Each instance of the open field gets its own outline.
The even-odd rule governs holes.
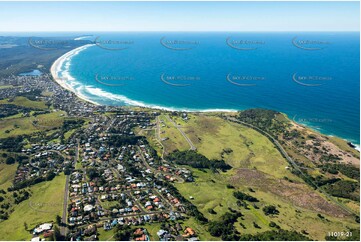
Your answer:
[[[268,225],[272,221],[277,223],[281,228],[301,232],[305,230],[311,238],[321,240],[325,239],[326,231],[332,231],[338,228],[347,226],[351,228],[359,227],[345,212],[336,205],[327,201],[323,195],[312,189],[307,185],[299,177],[292,174],[288,168],[288,163],[268,139],[256,131],[243,125],[232,123],[214,115],[200,114],[188,114],[189,120],[185,121],[178,117],[172,119],[179,124],[198,149],[197,151],[211,159],[223,159],[234,168],[226,173],[213,174],[209,171],[205,172],[193,168],[195,182],[175,185],[187,200],[191,195],[194,199],[190,201],[210,220],[216,220],[230,208],[240,210],[244,216],[244,220],[240,219],[235,225],[239,232],[252,234],[273,229]],[[231,184],[237,189],[257,197],[261,201],[254,206],[250,203],[247,209],[238,206],[233,195],[233,189],[226,189],[227,184]],[[261,209],[266,205],[279,205],[280,215],[273,217],[266,216]],[[213,209],[217,214],[210,214],[208,209]],[[327,219],[322,219],[317,216],[318,212]],[[348,204],[356,209],[357,203]],[[255,193],[250,193],[249,188],[253,189]],[[258,224],[260,228],[255,228],[254,223]],[[240,224],[242,222],[244,229]],[[226,150],[232,152],[224,152]],[[338,217],[342,217],[341,221]]]
[[[230,122],[214,115],[209,115],[203,114],[197,115],[191,114],[188,121],[183,123],[182,127],[187,136],[189,137],[197,148],[197,151],[210,159],[223,159],[234,168],[255,168],[263,172],[270,174],[276,178],[283,178],[285,175],[294,180],[302,181],[286,169],[288,164],[271,142],[265,137],[256,131],[243,125]],[[224,151],[230,150],[229,153]],[[178,117],[177,122],[180,122]],[[177,148],[181,150],[179,146]]]
[[[105,231],[103,228],[99,228],[97,229],[98,235],[98,237],[100,241],[115,241],[114,236],[114,230],[109,230]]]
[[[169,153],[176,150],[176,149],[181,150],[186,150],[190,148],[188,143],[179,131],[174,125],[174,124],[167,119],[165,115],[160,115],[159,119],[160,121],[160,130],[161,130],[160,134],[160,138],[162,139],[166,138],[167,140],[162,141],[163,146],[164,145],[166,154],[167,153]]]
[[[31,240],[32,234],[25,230],[24,222],[26,223],[29,230],[42,223],[55,220],[56,215],[61,215],[63,203],[65,180],[64,174],[57,176],[51,181],[43,182],[35,185],[30,188],[31,194],[30,198],[13,207],[14,211],[7,220],[0,222],[0,240]]]
[[[65,114],[61,111],[56,111],[58,112],[53,112],[45,114],[38,115],[34,117],[35,116],[1,120],[0,125],[0,138],[5,138],[14,136],[30,134],[35,132],[49,130],[58,127],[62,125],[64,117],[60,116]],[[33,121],[37,121],[37,125],[33,125]]]
[[[44,102],[40,101],[33,101],[28,99],[28,98],[20,96],[19,96],[14,99],[14,100],[10,102],[8,99],[0,100],[0,104],[12,104],[24,107],[34,108],[41,109],[47,109],[47,107]]]
[[[350,228],[357,228],[358,224],[354,222],[353,217],[345,217],[341,219],[321,213],[326,218],[322,219],[317,216],[318,212],[313,209],[308,209],[301,207],[282,196],[276,195],[271,191],[250,185],[245,181],[239,183],[237,189],[258,198],[261,201],[256,203],[256,207],[251,203],[248,202],[248,209],[237,206],[235,197],[233,195],[234,189],[228,189],[226,186],[232,177],[232,172],[217,174],[213,174],[209,171],[205,172],[193,169],[196,179],[195,183],[176,184],[176,186],[183,196],[189,199],[189,196],[194,196],[192,202],[209,220],[216,220],[230,208],[240,210],[244,216],[243,219],[239,218],[235,226],[240,233],[253,234],[273,229],[268,225],[272,221],[287,230],[294,230],[301,233],[304,229],[312,239],[324,240],[326,235],[326,231],[336,231],[341,228],[347,231],[346,226]],[[262,208],[267,205],[275,205],[280,212],[278,216],[267,216],[263,213]],[[218,214],[210,214],[207,210],[211,207]],[[261,228],[255,228],[253,223],[255,223]],[[254,192],[248,191],[251,186]],[[204,236],[210,236],[206,231]],[[245,227],[244,229],[240,224],[241,222]]]
[[[18,165],[16,164],[8,165],[4,163],[0,163],[0,189],[4,189],[5,190],[10,186],[12,185],[12,182],[14,178],[16,170]]]
[[[197,169],[192,169],[195,178],[196,178],[195,182],[191,183],[180,183],[174,184],[183,196],[197,206],[198,208],[208,219],[215,220],[228,211],[228,207],[235,209],[238,207],[236,203],[236,199],[233,195],[233,189],[227,189],[226,186],[228,183],[228,174],[214,174],[209,171],[204,172]],[[216,214],[210,214],[207,209],[212,209],[218,213]],[[195,199],[190,200],[190,195]]]
[[[0,86],[0,89],[4,89],[13,88],[15,87],[12,85],[2,85],[4,86]]]

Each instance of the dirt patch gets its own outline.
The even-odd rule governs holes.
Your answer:
[[[334,217],[345,217],[350,215],[345,211],[336,205],[328,201],[310,188],[306,185],[301,183],[291,182],[287,181],[283,179],[275,179],[266,174],[256,170],[246,169],[238,169],[235,175],[230,178],[230,183],[235,186],[242,184],[249,186],[253,186],[276,195],[282,199],[288,201],[293,205],[299,207],[317,212],[327,214]]]
[[[357,167],[360,167],[360,160],[351,153],[343,150],[339,147],[333,143],[328,140],[327,137],[316,132],[312,132],[312,131],[306,128],[301,125],[294,123],[292,123],[290,130],[296,130],[302,134],[305,139],[305,147],[296,146],[289,144],[293,149],[297,150],[308,159],[317,163],[319,163],[320,158],[321,160],[322,153],[326,153],[328,155],[332,155],[336,156],[340,159],[339,162],[351,164]],[[315,152],[309,147],[317,147],[321,152]],[[315,137],[312,139],[308,139],[308,135]]]
[[[219,132],[220,127],[222,124],[222,120],[213,117],[211,118],[203,116],[204,117],[200,116],[198,120],[196,121],[198,128],[204,132],[216,134]]]

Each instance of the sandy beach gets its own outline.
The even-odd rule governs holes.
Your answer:
[[[71,86],[67,84],[67,81],[69,81],[69,77],[67,76],[62,77],[58,76],[58,73],[63,65],[64,61],[65,61],[77,54],[81,51],[84,50],[89,47],[95,45],[93,44],[89,44],[82,46],[72,50],[66,53],[57,59],[52,65],[50,69],[51,74],[53,77],[54,81],[58,83],[61,87],[76,94],[79,98],[83,100],[91,103],[95,105],[99,105],[99,104],[93,101],[88,99],[84,96],[79,93],[76,92]]]

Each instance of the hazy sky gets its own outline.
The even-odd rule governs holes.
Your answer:
[[[58,2],[0,2],[0,32],[17,32],[26,31],[30,32],[43,31],[343,31],[359,31],[360,23],[359,2]]]

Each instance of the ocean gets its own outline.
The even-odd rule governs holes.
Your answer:
[[[324,134],[337,136],[360,145],[360,47],[359,32],[304,32],[300,33],[268,32],[259,33],[187,32],[130,32],[128,33],[99,33],[87,38],[94,40],[95,44],[69,55],[57,69],[57,73],[74,92],[87,99],[103,105],[132,105],[188,111],[242,110],[252,108],[262,108],[275,110],[285,113],[296,122],[306,125]]]

